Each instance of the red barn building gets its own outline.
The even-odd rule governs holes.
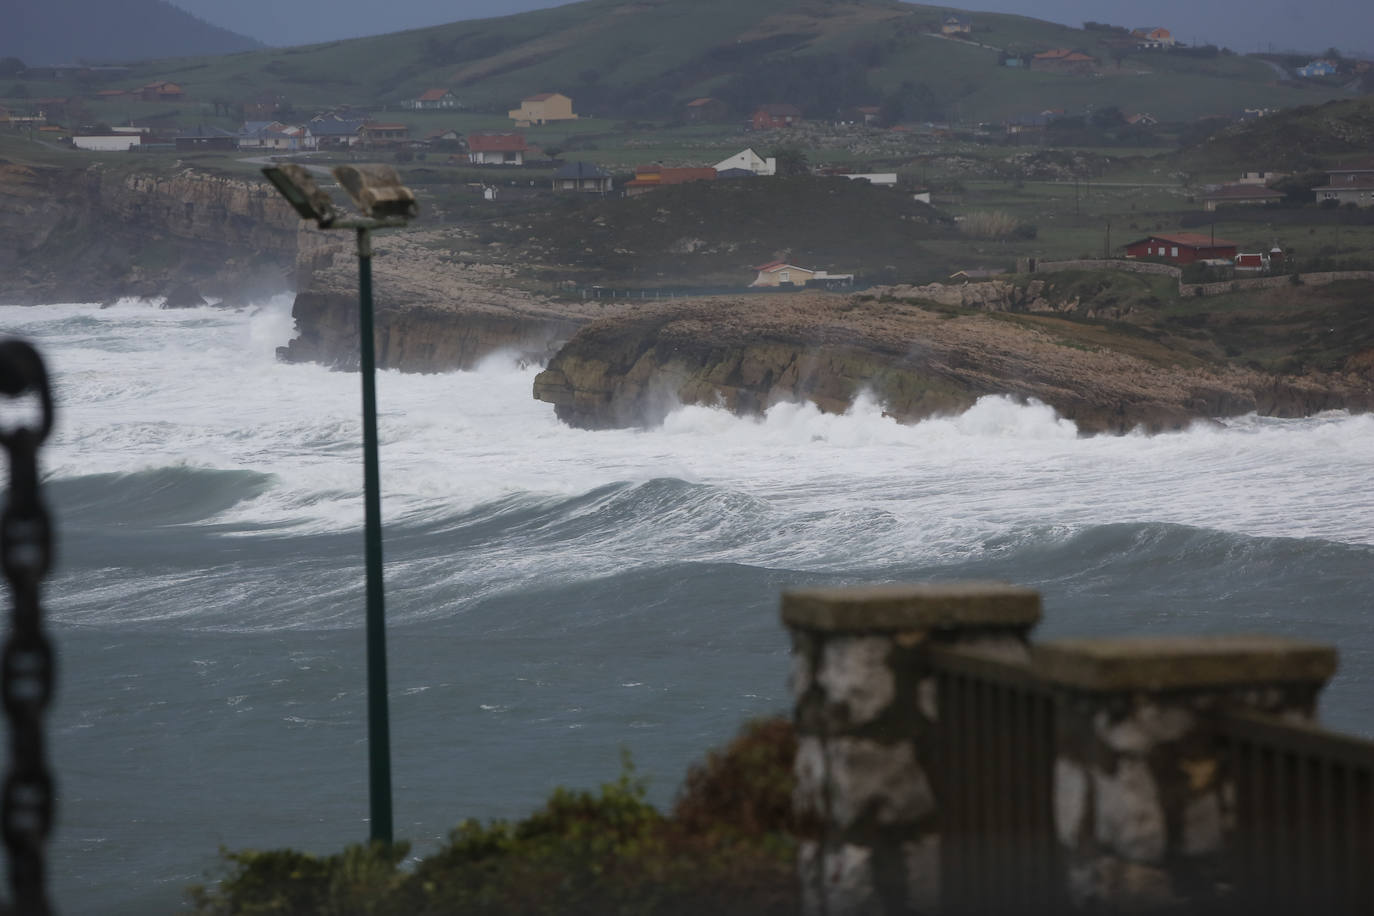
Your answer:
[[[1126,245],[1125,249],[1127,258],[1153,257],[1184,265],[1199,261],[1220,259],[1233,260],[1237,253],[1237,244],[1223,239],[1214,239],[1210,235],[1197,233],[1176,233],[1167,235],[1154,235]]]

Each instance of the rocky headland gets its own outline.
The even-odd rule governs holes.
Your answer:
[[[1291,375],[1215,363],[1143,337],[1116,333],[1054,315],[941,309],[925,298],[909,301],[880,294],[843,297],[816,293],[697,300],[668,308],[644,308],[586,325],[565,344],[534,382],[535,397],[553,404],[564,422],[588,428],[654,424],[677,404],[717,404],[741,413],[756,413],[779,401],[811,401],[827,412],[844,411],[864,390],[872,393],[889,414],[905,422],[965,410],[983,395],[1002,394],[1045,402],[1086,433],[1175,430],[1197,420],[1250,413],[1296,418],[1339,407],[1367,411],[1374,403],[1374,352],[1352,359],[1342,371]]]

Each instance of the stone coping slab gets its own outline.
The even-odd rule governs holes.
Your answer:
[[[1041,618],[1041,598],[1035,590],[1002,583],[965,582],[886,585],[845,588],[821,588],[794,590],[782,593],[781,618],[787,626],[822,631],[899,631],[994,627],[1031,627]]]
[[[1094,692],[1207,688],[1284,683],[1325,683],[1337,668],[1337,650],[1330,646],[1277,636],[1235,635],[1175,636],[1056,640],[1032,646],[1033,666],[1039,676],[1051,683]]]

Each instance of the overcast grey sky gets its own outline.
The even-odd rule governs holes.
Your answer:
[[[966,0],[950,6],[1015,13],[1076,25],[1088,19],[1128,26],[1163,25],[1183,41],[1208,41],[1246,53],[1272,46],[1319,51],[1333,45],[1347,51],[1374,50],[1374,4],[1367,0],[1154,0],[1146,4],[1124,0]],[[276,45],[300,44],[389,32],[467,19],[501,15],[558,5],[557,0],[170,0],[177,5],[213,23]],[[694,0],[671,0],[688,4]]]

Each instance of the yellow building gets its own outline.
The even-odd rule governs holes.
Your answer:
[[[526,127],[555,121],[574,120],[578,116],[572,112],[572,99],[560,93],[541,93],[522,100],[520,108],[508,112],[508,116],[514,120],[517,126]]]

